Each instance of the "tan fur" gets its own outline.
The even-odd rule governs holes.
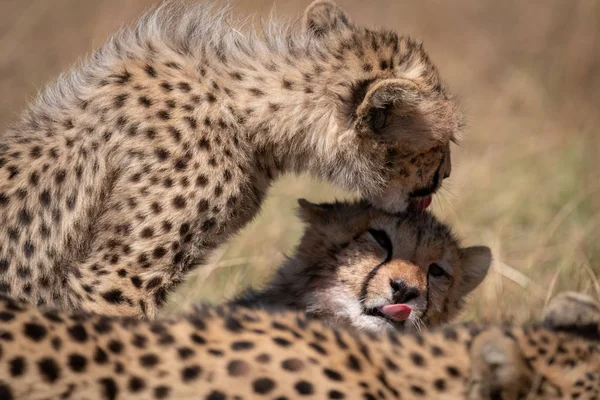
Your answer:
[[[374,332],[399,328],[420,329],[449,322],[460,311],[465,298],[485,277],[491,262],[491,253],[487,247],[474,247],[462,248],[448,226],[444,225],[428,212],[407,212],[392,214],[371,207],[365,202],[353,203],[313,204],[301,199],[300,217],[307,223],[307,228],[293,257],[277,271],[276,275],[262,291],[246,293],[238,303],[252,306],[307,311],[330,325],[339,326],[349,325],[356,329]],[[375,311],[379,306],[404,302],[413,308],[408,322],[392,322]],[[406,301],[396,298],[393,284],[405,285],[408,290],[416,290],[413,296]],[[391,253],[375,239],[369,230],[376,230],[388,237],[392,248]],[[446,271],[448,276],[434,277],[428,272],[434,263]]]
[[[0,291],[39,304],[51,304],[63,309],[80,308],[97,313],[154,317],[168,294],[194,268],[203,263],[210,253],[256,215],[271,183],[282,173],[307,172],[344,188],[358,190],[378,206],[391,210],[403,210],[413,198],[435,192],[450,172],[449,142],[459,135],[462,116],[420,43],[389,31],[356,27],[334,3],[320,1],[309,8],[302,28],[269,21],[260,36],[233,21],[228,10],[205,4],[166,3],[142,17],[136,25],[118,32],[89,59],[44,89],[18,122],[0,140]]]
[[[81,399],[271,399],[280,398],[337,399],[465,399],[513,400],[522,399],[594,399],[600,395],[600,338],[589,338],[572,328],[569,333],[544,328],[538,325],[515,327],[452,325],[418,334],[367,335],[332,329],[292,312],[272,314],[262,310],[220,307],[204,309],[190,315],[152,322],[41,310],[31,305],[0,297],[0,399],[20,399],[72,398]],[[598,321],[598,314],[585,305],[575,308],[589,320]]]

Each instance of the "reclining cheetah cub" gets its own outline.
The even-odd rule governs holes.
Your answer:
[[[330,328],[292,312],[274,314],[261,310],[228,307],[206,308],[186,317],[154,321],[42,310],[32,305],[0,296],[0,399],[76,398],[81,399],[297,399],[366,399],[389,398],[416,399],[595,399],[600,393],[600,304],[580,295],[563,295],[551,303],[543,326],[503,327],[456,325],[418,334],[368,335]]]
[[[276,310],[306,311],[331,326],[349,326],[361,330],[376,332],[388,329],[415,328],[438,325],[450,321],[460,310],[466,295],[479,285],[486,275],[491,262],[491,253],[487,247],[461,247],[448,226],[444,225],[427,212],[408,212],[389,214],[371,207],[365,202],[355,203],[313,204],[300,199],[300,216],[308,226],[295,254],[279,270],[265,289],[257,292],[248,291],[234,304]]]
[[[19,122],[0,139],[0,291],[37,304],[109,314],[155,317],[167,294],[193,268],[203,263],[209,253],[255,216],[271,183],[282,173],[306,172],[348,189],[359,190],[376,205],[390,211],[403,210],[410,202],[417,208],[425,208],[450,171],[449,143],[459,135],[462,116],[420,43],[390,31],[357,27],[334,3],[318,0],[307,9],[302,30],[273,23],[262,37],[234,28],[226,13],[211,11],[209,5],[168,3],[145,15],[135,26],[115,34],[93,57],[45,89]]]

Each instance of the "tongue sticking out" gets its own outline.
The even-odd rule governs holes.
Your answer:
[[[409,206],[412,210],[421,211],[427,209],[430,205],[432,201],[432,196],[428,196],[424,197],[421,197],[417,199],[411,201],[410,206]]]
[[[405,304],[390,304],[392,305],[387,305],[380,308],[380,312],[389,318],[398,321],[403,321],[407,319],[410,315],[412,310],[411,307]]]

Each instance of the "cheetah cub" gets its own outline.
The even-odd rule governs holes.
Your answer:
[[[264,310],[226,307],[206,308],[189,315],[151,321],[48,310],[0,296],[0,398],[5,399],[166,399],[383,399],[480,400],[569,399],[594,400],[600,393],[600,304],[589,297],[566,294],[549,303],[550,313],[542,325],[500,327],[470,324],[450,325],[416,334],[398,334],[376,335],[331,328],[293,312],[270,313]]]
[[[171,1],[144,15],[136,25],[119,32],[86,61],[45,89],[17,123],[0,140],[0,291],[39,304],[107,314],[154,317],[171,289],[221,244],[256,215],[272,182],[281,174],[307,172],[346,189],[359,190],[376,205],[391,212],[408,207],[425,208],[451,170],[449,143],[458,137],[462,116],[421,44],[391,31],[358,27],[334,3],[318,0],[307,9],[302,30],[272,22],[261,37],[232,26],[228,12],[211,10],[207,4],[186,5]]]
[[[389,214],[371,207],[366,202],[354,203],[314,204],[300,199],[300,216],[308,226],[295,255],[284,264],[264,290],[256,292],[249,291],[233,304],[277,310],[286,309],[304,311],[332,326],[346,326],[370,332],[407,328],[413,330],[449,322],[460,310],[467,295],[480,284],[486,275],[491,262],[490,248],[479,246],[463,248],[449,228],[426,211]]]

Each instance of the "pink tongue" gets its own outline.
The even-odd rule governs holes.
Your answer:
[[[383,306],[380,310],[385,316],[393,320],[402,321],[407,320],[411,313],[411,307],[405,304],[392,304],[390,305]]]
[[[416,205],[418,210],[423,210],[427,209],[432,202],[432,196],[428,196],[419,200]]]

